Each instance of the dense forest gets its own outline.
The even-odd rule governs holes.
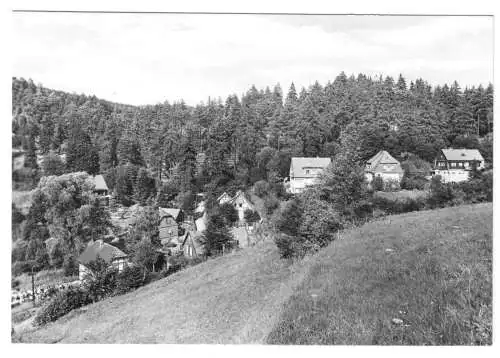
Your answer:
[[[492,163],[493,99],[493,85],[463,88],[456,82],[433,87],[421,78],[409,84],[401,74],[397,80],[390,77],[347,76],[341,72],[334,80],[323,85],[317,82],[308,88],[296,89],[293,83],[285,94],[279,84],[272,88],[258,89],[253,85],[243,96],[230,95],[224,100],[213,100],[191,107],[182,102],[135,106],[114,103],[91,96],[72,94],[46,88],[30,80],[12,78],[12,147],[24,149],[25,157],[24,168],[13,172],[13,183],[28,182],[30,187],[35,187],[41,176],[81,171],[104,174],[118,201],[126,205],[154,198],[162,205],[169,205],[174,201],[186,209],[191,209],[195,193],[211,191],[215,193],[246,188],[260,180],[279,184],[288,174],[291,156],[333,156],[342,151],[353,150],[362,162],[384,148],[400,160],[405,153],[411,153],[428,162],[432,162],[438,150],[445,147],[474,147],[480,149],[487,162]]]

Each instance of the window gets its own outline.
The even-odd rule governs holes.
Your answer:
[[[310,174],[310,170],[308,168],[306,171],[306,174]]]
[[[242,207],[242,203],[240,203],[239,205],[240,209]]]

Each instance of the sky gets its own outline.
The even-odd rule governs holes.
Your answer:
[[[493,17],[363,16],[252,15],[104,14],[48,13],[13,13],[13,47],[14,60],[12,77],[30,78],[48,88],[92,95],[115,102],[137,105],[183,100],[191,105],[207,101],[208,97],[225,99],[230,94],[241,95],[253,85],[260,89],[280,83],[285,93],[293,80],[297,88],[310,86],[317,80],[323,85],[332,80],[343,70],[347,75],[362,73],[372,76],[385,75],[396,77],[401,73],[410,81],[420,77],[435,85],[457,81],[463,87],[493,84]]]

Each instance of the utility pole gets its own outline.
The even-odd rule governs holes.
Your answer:
[[[33,265],[31,267],[31,271],[32,287],[32,295],[33,305],[34,307],[36,303],[35,298],[35,282],[34,278]]]

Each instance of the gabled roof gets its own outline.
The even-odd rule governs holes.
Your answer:
[[[87,264],[92,261],[96,260],[98,255],[104,260],[109,263],[111,263],[113,259],[129,256],[116,247],[112,245],[105,243],[101,240],[98,240],[93,243],[89,244],[83,253],[78,257],[78,261],[83,264]]]
[[[93,179],[95,186],[94,190],[104,190],[108,191],[109,190],[104,178],[103,175],[97,175],[93,177]]]
[[[170,216],[177,220],[181,211],[181,209],[173,208],[159,208],[160,219],[166,216]]]
[[[241,197],[243,199],[251,206],[253,207],[253,203],[252,202],[242,190],[238,190],[236,194],[234,196],[230,201],[230,203],[234,203],[237,199]]]
[[[478,149],[455,149],[449,148],[447,149],[442,149],[443,154],[447,160],[456,161],[485,161]]]
[[[400,162],[393,157],[386,151],[380,151],[374,156],[368,160],[366,166],[366,170],[372,172],[398,173],[402,173],[404,172],[401,167]],[[392,164],[391,169],[387,169],[384,165]]]
[[[187,244],[189,240],[191,240],[195,249],[197,255],[200,255],[204,252],[204,248],[202,244],[199,239],[203,236],[200,232],[192,232],[188,231],[182,238],[182,247]]]
[[[326,169],[331,163],[331,158],[309,157],[293,157],[291,160],[291,164],[290,168],[292,176],[294,177],[309,178],[313,178],[317,177],[317,174],[311,173],[306,174],[306,169]]]
[[[231,200],[231,198],[229,194],[226,193],[228,192],[223,192],[217,199],[217,201],[222,204],[226,202],[232,201]]]

